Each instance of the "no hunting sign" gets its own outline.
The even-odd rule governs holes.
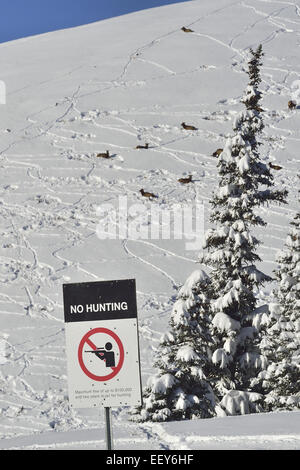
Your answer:
[[[141,386],[136,298],[135,279],[128,280],[106,281],[97,282],[69,284],[63,284],[65,323],[69,397],[70,405],[77,408],[86,408],[100,406],[108,407],[131,406],[141,405]]]

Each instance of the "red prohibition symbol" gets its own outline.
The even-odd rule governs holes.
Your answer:
[[[112,331],[106,328],[99,328],[101,327],[93,329],[85,334],[80,342],[78,349],[78,360],[81,368],[86,375],[93,380],[98,381],[107,381],[111,379],[117,375],[121,369],[124,361],[124,348],[122,343],[119,337]],[[90,338],[93,334],[102,333],[106,334],[110,336],[114,339],[117,344],[119,349],[120,355],[118,363],[115,367],[111,367],[112,372],[104,376],[98,376],[89,371],[85,365],[83,361],[83,349],[86,342],[95,352],[97,348]]]

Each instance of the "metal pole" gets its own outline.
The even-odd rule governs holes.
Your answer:
[[[109,407],[105,407],[105,413],[106,431],[106,436],[107,450],[113,450],[113,438],[112,433],[111,414],[111,408]]]

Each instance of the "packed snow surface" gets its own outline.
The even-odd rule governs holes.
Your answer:
[[[109,203],[118,210],[119,196],[126,196],[134,218],[133,203],[171,211],[175,203],[187,207],[197,199],[205,204],[205,229],[209,229],[209,200],[216,183],[216,159],[211,154],[224,146],[237,114],[243,107],[240,101],[246,90],[248,49],[261,43],[265,54],[262,71],[263,113],[265,126],[260,149],[263,160],[281,165],[283,170],[274,172],[276,186],[290,190],[288,206],[270,205],[261,209],[261,215],[268,223],[267,228],[259,229],[255,235],[262,241],[259,252],[263,262],[259,268],[270,276],[275,266],[275,254],[284,247],[288,226],[296,211],[299,162],[300,122],[300,75],[299,54],[300,8],[296,1],[248,0],[199,0],[140,12],[76,28],[0,44],[1,79],[6,85],[6,105],[0,105],[1,120],[0,159],[1,172],[0,193],[1,228],[0,261],[0,448],[76,449],[105,448],[103,410],[70,410],[68,403],[62,288],[63,283],[128,278],[136,278],[137,286],[143,385],[152,374],[158,341],[166,329],[178,290],[193,271],[206,268],[196,264],[199,248],[187,249],[186,239],[100,239],[101,230],[109,220],[111,210],[99,226],[99,207]],[[299,412],[288,412],[142,425],[129,422],[126,409],[113,409],[115,449],[299,448],[300,435]],[[257,294],[264,304],[272,287],[271,283]],[[140,188],[159,196],[152,201],[142,198]],[[176,180],[192,174],[193,183],[182,185]],[[198,129],[188,132],[181,127],[183,121]],[[287,104],[291,98],[298,102],[295,110],[289,110]],[[108,150],[112,159],[97,158],[97,154]],[[218,328],[227,328],[226,318],[218,318]],[[191,27],[194,33],[183,33],[181,26]],[[148,150],[134,148],[149,142]],[[240,170],[247,170],[246,155]],[[190,351],[182,351],[184,360]],[[140,224],[147,229],[147,221]]]

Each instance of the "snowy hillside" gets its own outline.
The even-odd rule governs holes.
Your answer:
[[[280,165],[283,169],[274,172],[276,186],[289,189],[288,206],[265,206],[262,215],[269,225],[256,235],[263,242],[259,249],[264,271],[271,276],[277,251],[283,248],[288,226],[297,209],[300,127],[300,74],[299,55],[300,9],[296,1],[246,0],[197,0],[191,2],[147,10],[81,27],[0,44],[1,79],[7,85],[6,105],[0,105],[1,122],[0,157],[1,178],[0,185],[1,237],[0,256],[0,448],[104,448],[104,411],[70,410],[68,406],[62,283],[111,279],[135,278],[137,286],[143,384],[152,372],[158,341],[165,329],[178,289],[195,268],[199,250],[187,249],[186,240],[121,239],[99,240],[99,206],[109,203],[118,210],[120,196],[127,197],[128,208],[135,203],[171,210],[175,203],[188,206],[196,200],[204,201],[206,225],[210,209],[208,202],[216,183],[216,159],[211,154],[223,145],[236,114],[243,108],[240,99],[247,84],[246,67],[249,48],[262,44],[265,55],[262,68],[263,114],[265,126],[261,151],[264,159]],[[137,424],[128,422],[127,409],[114,409],[113,420],[116,449],[281,448],[300,448],[299,412],[276,413],[195,421],[191,423]],[[151,202],[140,195],[141,187],[159,197]],[[181,185],[177,179],[192,174],[194,184]],[[272,285],[258,293],[262,303],[269,295]],[[114,156],[110,159],[97,158],[97,154],[108,150]],[[183,130],[182,122],[196,126],[196,131]],[[286,104],[293,98],[298,107],[291,111]],[[182,32],[182,26],[193,28],[193,33]],[[149,142],[148,150],[134,148]]]

